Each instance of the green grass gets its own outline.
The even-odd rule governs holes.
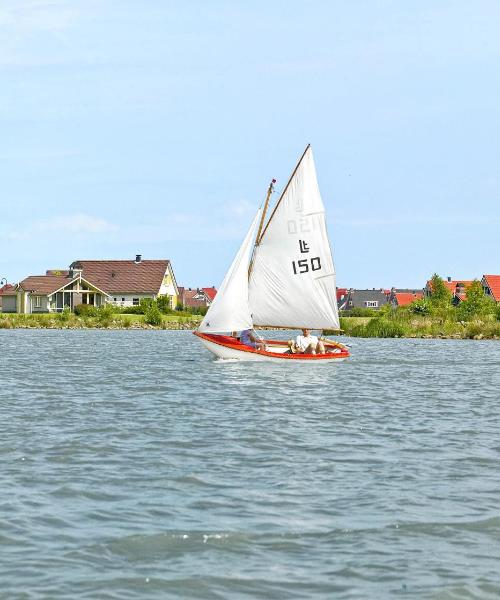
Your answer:
[[[108,314],[104,313],[96,317],[82,316],[77,316],[72,313],[58,313],[20,314],[0,313],[0,329],[23,328],[68,328],[72,329],[89,328],[110,328],[117,329],[134,327],[164,329],[195,328],[202,318],[198,315],[183,316],[171,315],[162,315],[162,322],[156,326],[145,324],[145,315],[123,314]]]
[[[416,315],[404,307],[399,309],[381,311],[380,315],[367,319],[341,317],[340,322],[341,328],[346,335],[354,337],[386,337],[433,338],[480,339],[500,339],[500,322],[493,313],[474,317],[469,321],[460,321],[458,311],[452,307],[445,309],[433,315]]]

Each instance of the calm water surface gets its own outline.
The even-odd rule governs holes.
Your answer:
[[[352,598],[500,598],[500,343],[439,340],[351,340],[353,359],[340,365],[286,365],[214,362],[190,332],[150,331],[100,331],[0,330],[0,598],[128,598],[265,599]]]

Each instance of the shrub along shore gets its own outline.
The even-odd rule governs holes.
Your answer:
[[[109,305],[98,308],[87,305],[77,305],[73,314],[69,309],[65,309],[60,313],[20,314],[0,313],[0,329],[23,328],[72,329],[152,329],[191,330],[196,328],[202,318],[202,315],[188,312],[169,309],[154,301],[149,301],[137,307],[121,308]]]

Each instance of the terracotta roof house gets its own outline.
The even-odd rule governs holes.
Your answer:
[[[217,292],[215,288],[198,288],[194,289],[181,287],[179,289],[179,304],[187,308],[198,308],[210,306]]]
[[[69,268],[80,270],[83,277],[104,291],[109,297],[109,302],[121,306],[130,306],[139,305],[142,298],[155,298],[159,296],[169,296],[171,308],[176,308],[179,292],[170,260],[143,260],[141,255],[136,255],[135,260],[78,260],[73,262]]]
[[[141,255],[137,255],[135,260],[85,260],[73,262],[68,270],[48,270],[45,275],[33,276],[28,277],[15,286],[14,291],[8,295],[8,312],[28,313],[47,312],[61,312],[66,306],[72,310],[79,304],[89,304],[95,306],[100,306],[105,303],[111,303],[122,306],[139,305],[141,298],[155,298],[159,296],[169,296],[172,308],[176,307],[178,291],[170,261],[166,260],[142,260]],[[7,296],[4,296],[4,312],[6,312],[6,302]]]
[[[424,293],[422,289],[398,289],[392,288],[389,292],[389,301],[394,307],[401,306],[406,306],[410,304],[416,300],[424,298]]]
[[[388,297],[383,289],[372,289],[356,290],[352,288],[348,290],[344,310],[349,311],[355,308],[369,308],[377,310],[382,306],[388,303]]]
[[[338,308],[339,310],[343,310],[345,309],[345,305],[347,298],[348,289],[346,288],[341,288],[337,287],[336,290],[336,295]]]
[[[484,275],[481,282],[483,286],[486,295],[490,296],[495,302],[500,303],[500,275]]]
[[[217,291],[215,287],[213,286],[208,288],[207,287],[203,287],[202,290],[207,296],[209,298],[210,302],[213,302],[217,293]]]

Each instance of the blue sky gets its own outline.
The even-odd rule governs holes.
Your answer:
[[[467,279],[500,272],[500,68],[500,2],[427,0],[280,1],[40,0],[4,0],[0,1],[0,274],[12,282],[51,268],[63,268],[76,259],[107,258],[171,258],[179,285],[218,286],[272,177],[277,177],[279,191],[307,143],[313,146],[321,191],[326,205],[339,285],[358,287],[422,287],[432,272]]]

